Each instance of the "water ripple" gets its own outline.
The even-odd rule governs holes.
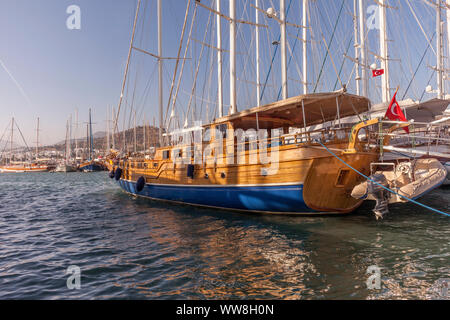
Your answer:
[[[0,174],[0,299],[253,299],[432,299],[437,297],[432,289],[437,279],[450,277],[449,220],[412,205],[391,206],[391,213],[384,221],[376,221],[370,212],[371,204],[364,205],[356,214],[343,217],[279,217],[240,214],[181,206],[173,206],[131,197],[123,193],[104,173],[82,174]],[[420,200],[426,204],[449,212],[449,189],[439,189]],[[382,271],[382,290],[367,290],[367,268],[372,265],[378,265]],[[66,270],[72,264],[81,268],[81,290],[68,290]]]

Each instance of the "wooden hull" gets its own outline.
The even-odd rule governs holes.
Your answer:
[[[45,167],[0,167],[0,173],[21,173],[40,172],[46,172],[49,170],[48,167],[44,166]]]
[[[345,214],[354,211],[363,201],[351,198],[352,188],[364,179],[322,148],[314,147],[298,147],[294,145],[281,148],[278,168],[275,172],[269,165],[258,164],[236,165],[195,165],[193,178],[187,177],[187,164],[168,162],[144,161],[124,166],[124,171],[119,183],[120,187],[129,193],[148,198],[187,204],[233,210],[279,214],[306,214],[329,213]],[[340,157],[355,168],[367,174],[369,173],[371,162],[376,161],[378,153],[357,153]],[[142,191],[137,192],[137,180],[141,177],[145,177],[145,185]],[[342,144],[329,147],[342,148]]]

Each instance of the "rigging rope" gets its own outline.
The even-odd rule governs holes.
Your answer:
[[[402,100],[404,100],[407,93],[421,65],[427,53],[429,48],[430,48],[430,44],[428,43],[427,47],[423,54],[421,59],[414,73],[412,78],[409,83],[407,88],[402,98]],[[435,32],[432,37],[431,40],[432,42],[436,34],[436,32]]]

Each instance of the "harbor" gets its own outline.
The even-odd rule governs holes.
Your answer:
[[[37,173],[31,178],[25,174],[8,174],[0,176],[1,197],[0,242],[2,287],[0,299],[226,299],[286,299],[290,300],[323,299],[441,299],[435,290],[436,281],[448,270],[449,232],[446,218],[412,206],[395,205],[390,208],[390,214],[380,222],[375,220],[371,213],[372,205],[364,205],[351,215],[343,217],[299,217],[238,214],[208,209],[194,209],[190,207],[132,198],[125,194],[102,172],[90,174],[69,174],[63,178],[58,174]],[[449,210],[448,189],[436,189],[421,201],[439,210]],[[367,277],[366,271],[371,264],[383,267],[382,290],[369,290],[366,285]],[[74,263],[82,269],[81,290],[67,290],[66,268]]]
[[[5,107],[0,124],[0,299],[58,300],[62,299],[237,300],[448,300],[450,215],[450,87],[448,72],[450,45],[450,0],[440,3],[380,0],[373,3],[363,0],[321,1],[299,0],[259,1],[137,0],[113,5],[117,24],[109,33],[118,39],[104,37],[106,25],[101,23],[98,4],[90,4],[85,27],[81,5],[67,5],[65,30],[49,32],[69,49],[48,42],[35,48],[35,55],[49,55],[34,72],[23,73],[18,66],[29,63],[14,47],[0,54],[1,79],[5,84]],[[25,43],[36,40],[15,30],[12,34]],[[65,6],[46,3],[44,7],[50,13]],[[43,73],[49,70],[42,83],[27,79]],[[30,5],[19,1],[13,12]],[[48,95],[51,87],[60,88],[55,95]],[[34,7],[40,15],[46,15],[44,8]],[[72,80],[62,80],[62,69]],[[13,22],[0,14],[0,21]],[[97,44],[87,49],[86,42]]]

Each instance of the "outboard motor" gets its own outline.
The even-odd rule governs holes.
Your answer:
[[[377,220],[383,218],[384,215],[388,213],[388,206],[390,198],[390,192],[380,186],[381,185],[387,188],[389,188],[388,182],[385,176],[381,173],[376,173],[368,177],[372,180],[368,180],[354,187],[352,191],[351,196],[356,199],[367,200],[365,199],[377,201],[375,207],[373,211],[375,214]]]
[[[380,173],[376,173],[369,177],[373,180],[368,180],[367,183],[368,194],[370,194],[376,200],[376,204],[373,210],[377,220],[383,218],[386,213],[387,215],[389,211],[388,208],[389,200],[390,196],[390,192],[380,186],[381,185],[387,188],[389,188],[388,182],[385,176]]]

